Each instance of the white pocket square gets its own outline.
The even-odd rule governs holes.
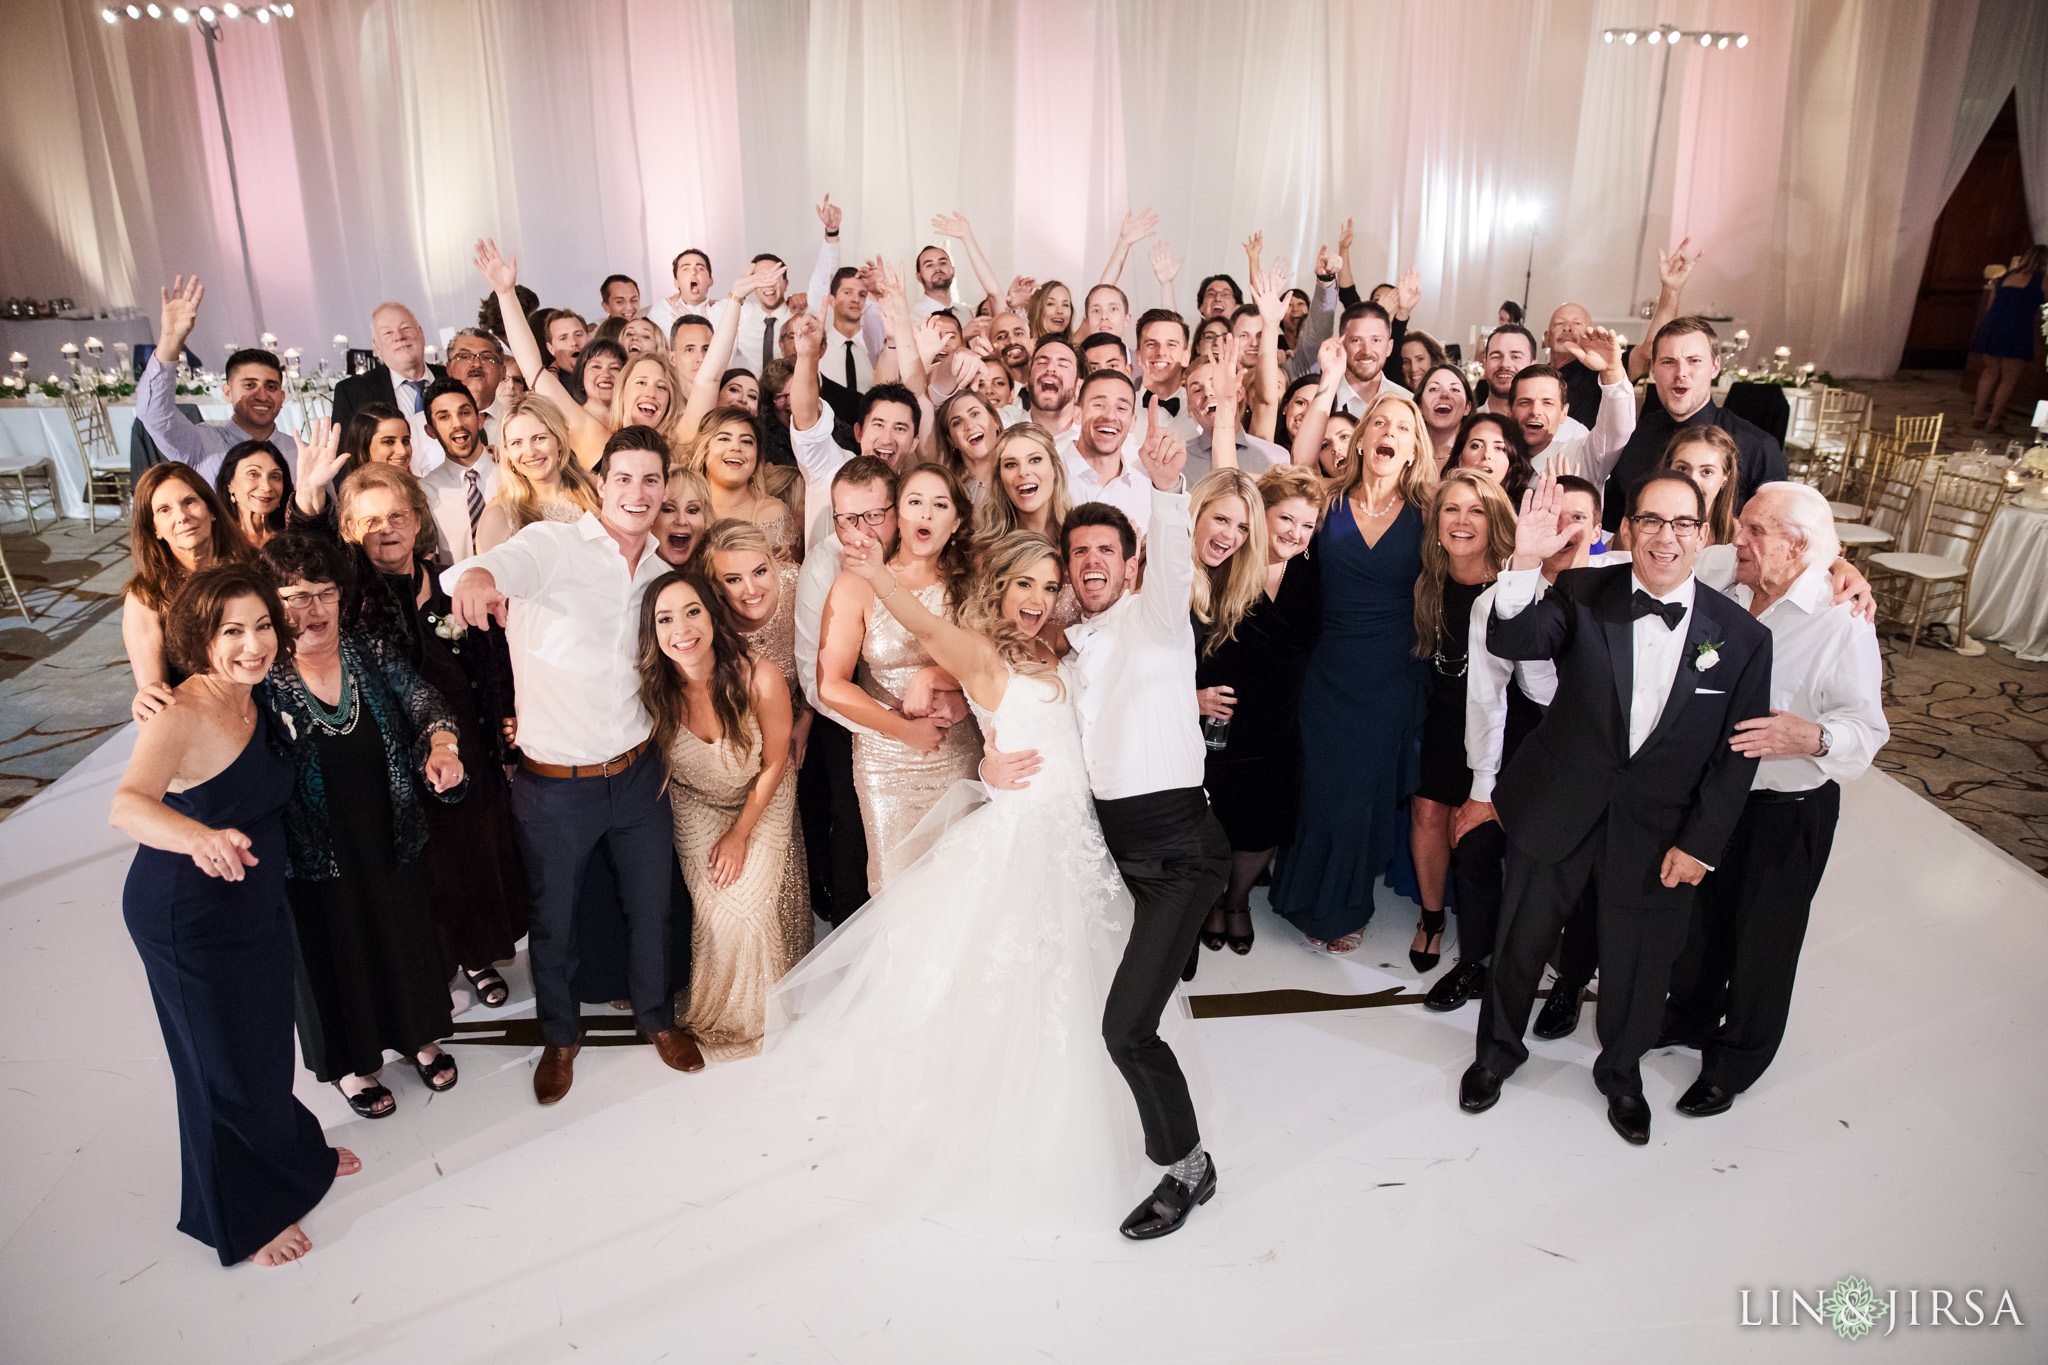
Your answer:
[[[1696,688],[1696,695],[1726,695],[1725,690],[1701,688]]]

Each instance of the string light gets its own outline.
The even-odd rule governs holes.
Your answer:
[[[1698,31],[1680,30],[1667,24],[1647,29],[1607,29],[1602,31],[1602,42],[1610,45],[1619,40],[1626,45],[1633,45],[1640,39],[1653,46],[1675,47],[1683,40],[1691,39],[1703,48],[1725,50],[1732,45],[1737,48],[1746,48],[1748,41],[1747,33],[1719,31]]]
[[[252,17],[262,24],[268,24],[274,19],[291,19],[296,11],[292,4],[245,5],[236,1],[222,5],[218,13],[210,5],[202,5],[195,11],[180,5],[172,7],[168,14],[159,4],[151,3],[144,5],[128,4],[120,8],[108,7],[100,9],[100,18],[109,25],[117,25],[123,20],[138,21],[146,17],[152,20],[170,19],[181,24],[191,23],[195,18],[202,24],[211,28],[217,21]]]

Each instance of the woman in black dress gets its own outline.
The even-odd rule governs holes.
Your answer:
[[[302,1055],[318,1079],[334,1084],[363,1118],[382,1118],[395,1111],[395,1097],[377,1080],[387,1047],[409,1057],[425,1085],[439,1093],[457,1083],[456,1064],[435,1043],[451,1031],[451,1008],[421,855],[428,831],[417,788],[420,778],[440,800],[460,799],[465,777],[457,752],[456,721],[448,705],[383,638],[342,629],[341,604],[353,574],[342,546],[323,536],[291,531],[272,540],[263,553],[297,638],[294,656],[271,669],[271,704],[293,743],[296,786],[285,813],[289,872],[286,884],[299,941],[299,1029]]]
[[[1253,535],[1249,526],[1237,555],[1258,566],[1252,597],[1226,631],[1228,564],[1210,565],[1204,546],[1219,503],[1203,508],[1197,495],[1197,596],[1209,603],[1209,619],[1196,609],[1198,703],[1210,743],[1205,762],[1205,784],[1211,804],[1233,847],[1233,866],[1229,887],[1202,930],[1202,942],[1213,951],[1227,943],[1238,954],[1248,953],[1253,941],[1249,902],[1251,889],[1280,846],[1292,840],[1302,776],[1298,705],[1302,677],[1322,624],[1321,576],[1310,547],[1322,506],[1324,482],[1308,466],[1282,465],[1267,472],[1243,501],[1256,503],[1261,524]]]
[[[295,1259],[311,1248],[297,1222],[319,1202],[334,1178],[362,1168],[354,1154],[327,1146],[317,1119],[292,1095],[293,930],[285,893],[286,855],[281,812],[292,790],[292,765],[259,697],[273,661],[291,649],[292,634],[265,572],[249,565],[228,565],[199,571],[187,581],[167,614],[166,644],[188,677],[175,688],[175,703],[142,727],[112,804],[111,823],[140,843],[124,889],[123,915],[150,982],[176,1087],[183,1184],[179,1229],[216,1250],[223,1266],[247,1259],[269,1266]]]
[[[467,755],[468,789],[459,803],[426,802],[426,876],[441,948],[444,981],[460,970],[484,1006],[505,1004],[510,990],[495,964],[512,961],[529,924],[530,896],[503,767],[516,761],[505,723],[514,717],[513,683],[504,631],[470,632],[461,627],[433,568],[434,521],[418,480],[394,466],[365,466],[347,479],[340,492],[338,514],[343,537],[356,549],[354,602],[345,608],[345,621],[360,634],[381,636],[453,710],[458,755]]]
[[[1410,961],[1419,973],[1437,966],[1445,923],[1444,894],[1452,853],[1452,815],[1469,796],[1473,776],[1466,757],[1466,679],[1472,607],[1514,551],[1515,517],[1504,492],[1490,475],[1477,469],[1453,469],[1437,487],[1427,514],[1421,571],[1415,586],[1415,654],[1428,663],[1426,708],[1422,727],[1420,784],[1411,803],[1411,842],[1423,907]]]

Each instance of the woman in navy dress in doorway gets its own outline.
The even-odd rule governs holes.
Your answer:
[[[2043,275],[2048,266],[2048,245],[2037,244],[2014,262],[2009,270],[1986,282],[1987,307],[1972,338],[1971,351],[1985,358],[1974,401],[1970,425],[1976,428],[1999,429],[2014,388],[2024,370],[2032,361],[2044,296]]]
[[[352,1152],[328,1147],[317,1119],[292,1095],[295,949],[285,890],[286,855],[281,813],[293,786],[293,764],[267,726],[268,708],[252,697],[279,653],[290,649],[291,632],[267,575],[252,565],[228,565],[193,574],[166,615],[166,644],[191,675],[175,689],[175,701],[145,721],[112,805],[111,823],[141,843],[124,888],[124,917],[149,979],[176,1086],[183,1184],[179,1229],[215,1249],[222,1263],[283,1264],[311,1249],[297,1222],[321,1200],[334,1178],[361,1169]]]
[[[1300,708],[1303,760],[1300,811],[1293,846],[1282,856],[1272,904],[1317,947],[1340,953],[1354,951],[1373,912],[1373,889],[1406,839],[1400,808],[1418,782],[1418,738],[1425,697],[1423,662],[1414,657],[1413,599],[1421,562],[1423,520],[1436,480],[1436,463],[1419,408],[1408,398],[1388,394],[1374,401],[1354,431],[1341,480],[1315,546],[1323,577],[1323,627],[1302,685]]]

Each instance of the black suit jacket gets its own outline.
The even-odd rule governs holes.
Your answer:
[[[1607,841],[1602,887],[1621,904],[1666,905],[1690,891],[1661,886],[1664,853],[1674,845],[1708,866],[1718,863],[1747,799],[1758,761],[1738,755],[1728,744],[1737,722],[1769,713],[1772,634],[1729,599],[1699,583],[1679,668],[1659,722],[1633,757],[1628,748],[1633,675],[1632,569],[1623,564],[1562,572],[1548,593],[1512,619],[1489,618],[1487,648],[1504,659],[1556,661],[1558,692],[1536,731],[1521,745],[1498,779],[1493,800],[1504,828],[1520,853],[1545,862],[1562,862],[1605,820]],[[1700,644],[1718,642],[1718,662],[1704,673],[1696,665]]]
[[[1660,465],[1665,448],[1681,425],[1711,424],[1720,427],[1734,439],[1739,451],[1738,509],[1760,484],[1787,479],[1787,465],[1781,444],[1759,426],[1710,400],[1682,424],[1671,418],[1652,387],[1631,437],[1617,457],[1603,496],[1603,526],[1610,532],[1618,530],[1634,485]]]
[[[394,397],[390,373],[387,366],[380,364],[360,375],[351,375],[337,382],[334,389],[334,420],[337,426],[345,430],[348,419],[358,408],[373,402],[392,402]],[[429,365],[428,385],[447,376],[442,366]]]

